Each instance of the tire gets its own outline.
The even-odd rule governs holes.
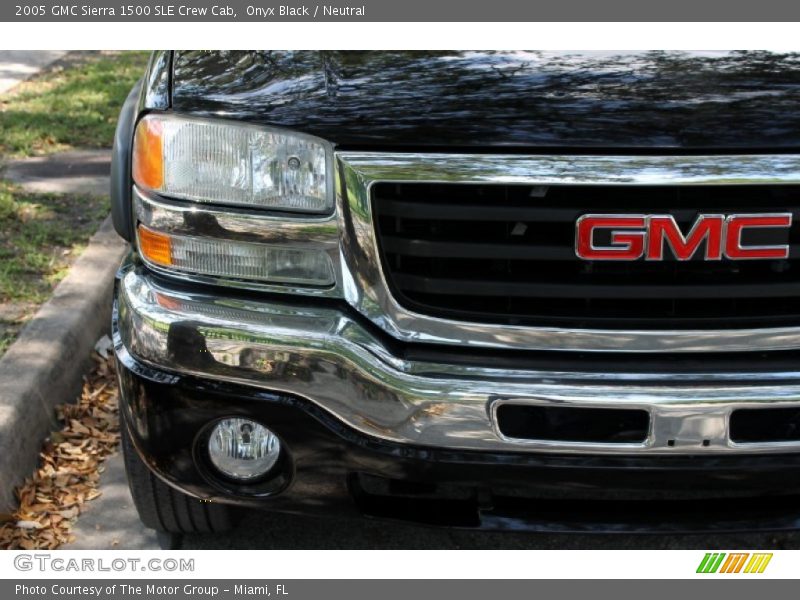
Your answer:
[[[212,533],[228,531],[234,526],[233,510],[225,505],[205,502],[180,492],[167,485],[152,473],[135,450],[124,421],[121,425],[121,442],[129,487],[140,519],[145,526],[161,533],[181,534],[190,533]]]

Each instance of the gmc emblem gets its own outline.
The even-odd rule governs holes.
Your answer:
[[[743,231],[768,228],[779,228],[788,229],[792,223],[792,213],[770,213],[761,214],[699,215],[689,231],[684,235],[672,215],[634,215],[586,214],[579,218],[576,224],[576,255],[583,260],[616,261],[634,261],[643,257],[651,261],[663,261],[667,245],[677,261],[688,261],[695,255],[701,245],[705,242],[704,260],[720,260],[724,257],[731,260],[764,259],[785,259],[789,257],[789,245],[745,245],[742,240]],[[597,245],[596,239],[601,231],[609,241],[606,245]]]

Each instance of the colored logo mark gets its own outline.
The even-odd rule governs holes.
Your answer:
[[[740,573],[763,573],[774,555],[771,553],[706,553],[696,571],[698,573],[723,573],[727,574]]]

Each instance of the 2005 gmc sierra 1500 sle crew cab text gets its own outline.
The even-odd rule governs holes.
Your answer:
[[[130,485],[143,523],[162,532],[219,531],[229,526],[236,506],[321,515],[368,516],[458,527],[539,531],[655,532],[797,529],[800,521],[800,55],[759,52],[550,53],[546,52],[158,52],[122,110],[114,146],[112,200],[115,227],[132,245],[117,277],[113,329],[120,376],[123,442]]]

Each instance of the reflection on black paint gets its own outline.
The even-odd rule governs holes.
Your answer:
[[[176,52],[174,62],[174,109],[185,112],[214,113],[297,129],[349,146],[385,145],[415,147],[434,146],[603,147],[724,148],[800,148],[800,54],[775,54],[763,52],[718,52],[696,53],[655,51],[640,53],[589,52],[585,53],[505,52],[236,51],[232,52]]]

